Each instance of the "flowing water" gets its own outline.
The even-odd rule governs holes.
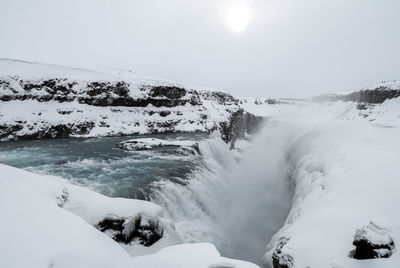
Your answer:
[[[87,139],[68,139],[12,142],[0,144],[0,163],[16,166],[36,173],[57,175],[95,190],[109,196],[151,200],[164,208],[165,216],[175,222],[177,231],[184,242],[210,242],[216,245],[224,256],[247,260],[259,263],[269,240],[283,224],[290,208],[291,196],[287,181],[288,173],[286,159],[286,153],[292,138],[293,131],[284,126],[269,126],[263,132],[245,152],[232,151],[220,138],[201,134],[178,134],[158,135],[154,137],[169,140],[194,140],[199,142],[201,155],[178,155],[167,149],[138,152],[127,152],[115,148],[114,144],[132,137],[122,137]]]

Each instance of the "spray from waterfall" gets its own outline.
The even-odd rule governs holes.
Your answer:
[[[296,132],[290,125],[269,123],[247,151],[237,161],[238,152],[229,150],[229,146],[218,138],[211,138],[200,143],[200,149],[204,162],[198,169],[193,172],[186,184],[179,184],[169,181],[156,182],[152,200],[164,208],[167,217],[171,218],[176,224],[177,231],[184,242],[210,242],[215,244],[223,255],[259,263],[265,251],[266,246],[270,239],[279,229],[283,225],[290,208],[292,195],[288,182],[288,173],[286,159],[287,150]]]

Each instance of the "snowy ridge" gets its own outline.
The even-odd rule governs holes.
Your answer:
[[[400,169],[396,162],[399,156],[400,144],[397,138],[400,134],[400,99],[396,98],[370,107],[367,117],[357,108],[357,104],[340,102],[325,104],[312,104],[300,107],[286,106],[269,110],[269,114],[279,126],[280,122],[293,125],[293,135],[286,141],[289,145],[286,151],[290,180],[294,188],[294,195],[290,212],[283,227],[271,240],[264,258],[264,267],[366,267],[397,267],[400,262],[400,256],[395,249],[392,255],[388,254],[388,248],[395,248],[400,242],[400,219],[396,207],[400,200],[397,192],[399,187],[398,176]],[[376,256],[389,256],[389,258],[379,259],[358,260],[355,255],[355,245],[362,247],[356,238],[360,233],[360,229],[373,231],[363,231],[366,240],[370,239],[369,244],[383,247],[376,250]],[[369,223],[377,227],[364,229]],[[389,244],[394,240],[394,246]]]
[[[376,104],[382,103],[386,100],[395,98],[400,97],[400,81],[392,80],[394,81],[383,81],[379,83],[365,87],[358,91],[338,92],[319,95],[312,98],[313,101],[318,102],[339,101],[337,100],[345,101],[349,101],[361,103]]]
[[[113,71],[103,72],[54,65],[50,65],[3,59],[0,63],[0,141],[37,138],[86,137],[110,136],[170,132],[191,132],[200,131],[209,132],[220,128],[221,123],[229,123],[232,114],[239,110],[238,100],[226,93],[196,89],[192,89],[183,84],[137,76],[133,73],[128,71]]]

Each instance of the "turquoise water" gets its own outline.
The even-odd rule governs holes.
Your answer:
[[[115,144],[125,140],[145,136],[136,136],[134,137],[113,137],[86,139],[80,139],[76,138],[70,139],[42,140],[9,142],[0,144],[0,163],[9,165],[31,171],[35,173],[53,175],[62,177],[95,190],[109,196],[116,197],[147,199],[151,189],[151,183],[162,179],[184,184],[189,174],[197,169],[201,163],[201,155],[179,155],[167,149],[137,152],[128,152],[115,148]],[[144,137],[153,137],[170,140],[202,140],[206,138],[207,134],[172,134],[148,135]]]
[[[253,146],[243,151],[234,151],[217,136],[202,134],[172,134],[144,136],[170,140],[195,140],[199,142],[200,155],[183,155],[174,150],[166,148],[156,150],[137,152],[128,152],[115,148],[115,144],[133,137],[117,137],[86,139],[67,139],[24,141],[0,143],[0,163],[10,165],[41,174],[56,175],[109,196],[149,200],[161,206],[164,217],[174,222],[176,231],[184,243],[203,242],[213,243],[224,256],[246,260],[259,263],[269,240],[282,225],[290,208],[292,194],[286,184],[287,174],[285,159],[286,145],[291,143],[289,132],[284,128],[277,127],[266,130],[255,142]]]

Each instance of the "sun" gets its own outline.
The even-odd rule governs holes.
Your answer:
[[[238,2],[229,7],[227,11],[225,16],[226,22],[230,29],[233,31],[238,33],[244,31],[247,27],[250,21],[251,16],[251,12],[250,8],[246,3],[242,2]]]

